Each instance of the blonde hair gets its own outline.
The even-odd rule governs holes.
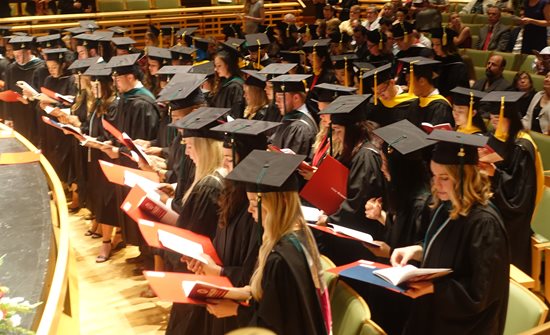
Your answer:
[[[193,137],[193,146],[197,156],[194,180],[184,196],[183,201],[184,204],[194,186],[204,178],[213,174],[223,166],[223,159],[222,142],[211,138]]]
[[[258,258],[258,265],[252,276],[250,284],[253,298],[257,301],[261,301],[263,295],[262,282],[265,267],[268,257],[275,246],[282,237],[294,231],[302,230],[306,233],[307,242],[310,248],[314,252],[311,256],[315,259],[319,259],[319,254],[315,245],[313,237],[307,226],[301,210],[300,198],[297,192],[271,192],[262,194],[262,207],[266,209],[267,214],[263,219],[262,223],[264,230],[263,236]],[[312,273],[319,269],[311,269]]]
[[[323,142],[326,137],[328,132],[328,128],[327,126],[323,126],[321,121],[319,125],[319,129],[320,129],[316,136],[315,141],[312,147],[314,154],[318,151],[320,146]],[[343,149],[342,143],[338,141],[333,138],[332,149],[333,147],[333,155],[331,156],[335,157],[342,153],[342,147]]]
[[[244,111],[244,118],[251,119],[255,116],[258,111],[269,103],[265,90],[259,87],[251,85],[244,85],[244,89],[248,90],[247,97],[247,105]]]
[[[74,103],[70,108],[72,116],[76,114],[74,113],[85,103],[87,114],[93,111],[95,102],[95,98],[92,91],[91,86],[91,77],[82,75],[80,77],[78,85],[80,85],[80,94],[76,98]]]
[[[460,165],[443,165],[449,176],[454,182],[454,191],[450,196],[450,200],[452,204],[452,208],[449,217],[454,220],[461,216],[467,216],[474,205],[477,204],[487,205],[492,195],[490,187],[490,182],[487,176],[479,172],[477,166],[473,165],[463,165],[463,181],[462,186],[460,180]],[[434,208],[438,206],[440,201],[437,197],[435,188],[432,184],[432,194],[434,200],[432,206]],[[460,197],[462,192],[461,187],[463,187],[463,193],[462,200]]]

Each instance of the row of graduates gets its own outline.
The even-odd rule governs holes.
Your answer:
[[[408,214],[404,206],[411,203],[405,200],[405,195],[418,196],[419,187],[406,185],[411,182],[417,182],[424,179],[409,180],[410,172],[414,165],[419,169],[419,176],[427,175],[423,159],[404,158],[405,164],[389,164],[386,172],[391,178],[390,186],[386,185],[382,163],[385,159],[389,162],[399,162],[398,158],[390,159],[384,158],[384,151],[375,145],[373,140],[368,140],[370,132],[364,125],[359,126],[357,121],[365,117],[384,125],[403,119],[410,119],[413,124],[418,125],[422,121],[428,121],[434,124],[440,123],[436,117],[454,124],[454,119],[449,119],[451,108],[441,96],[427,100],[428,104],[422,107],[422,100],[402,91],[391,78],[391,67],[387,66],[365,74],[365,79],[369,81],[365,86],[375,91],[375,95],[371,106],[367,109],[361,108],[364,115],[356,119],[344,117],[341,122],[346,130],[342,143],[341,161],[350,168],[350,179],[348,183],[348,198],[337,213],[327,218],[327,222],[334,222],[371,233],[377,240],[384,240],[393,248],[408,244],[393,243],[384,236],[389,231],[391,235],[403,235],[402,240],[414,241],[418,232],[407,232],[411,227],[409,219],[404,219]],[[204,222],[217,222],[217,218],[193,223],[193,219],[205,218],[216,213],[217,204],[212,207],[201,205],[205,200],[203,190],[216,190],[221,193],[219,178],[212,178],[213,172],[198,180],[196,170],[192,181],[189,177],[193,165],[183,153],[178,140],[168,141],[167,128],[160,126],[165,131],[159,131],[159,114],[155,114],[157,107],[153,96],[137,84],[136,77],[139,77],[135,64],[139,56],[115,58],[109,68],[103,70],[104,76],[98,75],[100,69],[92,69],[88,74],[98,78],[90,78],[90,87],[91,95],[102,96],[101,103],[92,104],[95,112],[89,112],[85,120],[91,125],[87,133],[94,138],[105,136],[98,120],[106,117],[120,129],[128,133],[131,137],[151,141],[156,146],[155,140],[164,140],[165,145],[159,143],[158,147],[168,148],[167,142],[177,150],[169,150],[169,161],[180,164],[178,168],[165,169],[174,172],[182,171],[185,175],[175,191],[188,204],[179,210],[186,219],[186,227],[196,226],[198,231],[212,237],[215,229],[211,228],[210,232],[201,231]],[[325,134],[321,133],[318,141],[314,145],[317,128],[313,121],[315,114],[308,112],[304,105],[307,101],[306,88],[302,80],[309,79],[307,75],[298,76],[290,75],[278,79],[283,85],[278,85],[277,90],[285,92],[277,94],[280,109],[285,116],[283,124],[276,129],[273,139],[275,144],[282,148],[296,148],[295,152],[313,154],[320,162],[325,154],[319,148],[329,149],[330,142]],[[514,125],[509,132],[508,150],[512,154],[504,156],[511,157],[497,171],[502,184],[493,181],[493,187],[502,188],[509,193],[496,190],[495,195],[509,196],[504,201],[503,209],[513,201],[522,201],[529,206],[534,205],[531,199],[514,199],[519,195],[529,198],[534,194],[528,191],[518,192],[518,187],[533,187],[534,183],[529,183],[536,174],[527,174],[531,170],[530,161],[534,167],[534,149],[529,157],[529,141],[516,138],[518,128]],[[90,192],[99,191],[103,192],[109,190],[109,196],[95,196],[94,212],[99,223],[106,223],[106,227],[122,226],[122,231],[127,242],[132,243],[143,244],[135,227],[135,223],[129,222],[116,208],[124,198],[125,191],[109,186],[97,167],[97,156],[89,159],[89,163],[94,164],[87,169],[89,174],[86,178],[92,185],[105,185],[105,187],[94,187]],[[414,72],[413,79],[409,86],[409,91],[424,90],[436,91],[433,85],[433,61],[415,58],[413,67],[408,70]],[[364,204],[370,199],[384,197],[386,190],[398,190],[385,197],[383,203],[390,214],[385,217],[390,220],[401,221],[403,227],[399,227],[399,223],[382,225],[365,217],[362,212]],[[112,248],[118,245],[117,241],[110,242],[111,235],[108,231],[104,231],[105,238],[103,259],[107,258]],[[181,87],[195,87],[190,83],[179,84],[177,80],[166,91],[173,97],[178,97]],[[117,156],[112,150],[104,148],[105,152],[92,149],[80,157],[91,155],[98,155],[107,161],[109,156]],[[332,248],[334,250],[347,250],[330,256],[339,263],[345,262],[338,257],[349,257],[353,246],[347,245],[343,248]],[[109,82],[113,67],[117,70],[116,85],[121,96],[117,99]],[[177,117],[177,111],[188,107],[172,106],[171,117]],[[116,160],[130,166],[136,165],[124,156]],[[526,183],[518,183],[514,173],[526,173],[522,178]],[[403,204],[399,210],[392,210],[390,205],[395,206],[392,199]],[[339,92],[342,88],[335,90],[329,86],[330,97],[325,102],[334,98],[334,91]],[[257,74],[252,76],[250,82],[254,81],[265,82]],[[90,59],[88,65],[81,68],[83,74],[86,67],[94,65],[96,60]],[[506,108],[510,120],[513,120],[513,108]],[[518,220],[517,228],[525,228],[525,220]],[[339,242],[327,242],[327,252]],[[407,166],[407,175],[403,172],[394,172],[400,167]],[[433,108],[429,106],[434,102],[446,108]],[[177,256],[173,264],[176,268],[181,265]],[[321,124],[321,129],[325,132],[332,127]],[[335,136],[338,132],[336,125],[337,121],[333,120]],[[180,102],[176,99],[168,99],[161,96],[160,101],[170,100]],[[89,175],[98,173],[95,177],[99,178],[97,182]],[[101,201],[114,198],[118,199],[118,203],[111,201]],[[176,156],[179,149],[179,158],[170,159],[170,155]],[[182,201],[171,201],[177,207]],[[525,206],[520,213],[530,212]],[[523,234],[514,234],[518,241]],[[194,77],[195,75],[185,74],[181,77]],[[318,106],[323,104],[323,99],[318,99]],[[80,77],[79,82],[86,79],[86,75]],[[59,55],[54,55],[52,59],[59,59]],[[63,115],[59,114],[58,120],[63,119]],[[159,174],[168,174],[160,169]],[[188,140],[186,146],[195,140]],[[99,184],[102,177],[105,184]],[[323,92],[322,86],[316,90]],[[422,72],[423,67],[430,69]],[[106,81],[102,86],[97,84]],[[367,250],[361,247],[362,253]],[[103,212],[105,216],[97,215]],[[324,94],[316,93],[319,97]],[[196,79],[202,83],[203,79]],[[342,89],[349,93],[349,89]],[[494,112],[499,108],[492,108]],[[511,216],[506,219],[507,224]],[[395,142],[392,147],[397,147]],[[458,120],[456,124],[460,127]]]

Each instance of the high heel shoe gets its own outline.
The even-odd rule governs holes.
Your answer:
[[[126,247],[126,244],[122,238],[122,233],[120,232],[116,232],[115,235],[114,241],[112,245],[112,252],[118,251]],[[116,245],[115,243],[116,241]]]
[[[111,242],[110,240],[107,241],[102,241],[102,245],[101,248],[100,253],[101,254],[96,257],[96,263],[101,263],[105,262],[110,259],[112,249]]]
[[[91,228],[86,231],[84,235],[87,236],[89,236],[94,239],[101,238],[102,236],[102,234],[97,232],[100,226],[99,224],[94,221]]]

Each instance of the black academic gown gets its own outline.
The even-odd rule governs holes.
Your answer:
[[[219,85],[221,85],[216,95],[212,96],[209,102],[209,107],[226,108],[231,108],[229,115],[236,119],[243,117],[244,108],[245,104],[243,86],[244,81],[239,76],[234,76],[228,79],[224,78],[220,81]]]
[[[537,183],[535,161],[535,149],[530,141],[525,139],[516,139],[515,143],[507,154],[504,160],[495,164],[496,168],[495,173],[491,180],[494,195],[492,200],[502,215],[510,240],[511,262],[526,273],[530,273],[531,267],[531,256],[530,237],[532,233],[530,225],[535,206],[535,201],[537,189]]]
[[[381,171],[381,158],[377,149],[370,143],[365,143],[353,157],[348,165],[349,173],[347,184],[347,196],[335,213],[329,216],[327,222],[343,226],[370,234],[376,240],[383,240],[385,233],[384,226],[376,221],[366,218],[364,206],[369,199],[382,196],[386,186],[384,177]],[[349,263],[361,258],[372,259],[372,254],[361,244],[329,235],[323,233],[319,242],[320,251],[338,265]]]
[[[261,244],[261,233],[259,227],[248,212],[247,207],[243,207],[235,216],[227,227],[218,227],[213,243],[217,253],[223,264],[222,276],[227,276],[234,287],[242,287],[248,285],[256,264],[259,248]],[[250,309],[242,309],[237,317],[217,318],[209,313],[203,306],[193,305],[174,304],[171,313],[167,334],[188,334],[221,335],[238,328],[247,326],[252,316]]]
[[[377,123],[381,127],[383,127],[405,119],[418,126],[420,126],[421,118],[418,107],[419,100],[416,96],[407,94],[400,94],[390,101],[386,101],[378,100],[376,105],[374,105],[374,101],[371,101],[368,116],[367,114],[367,119]]]
[[[427,234],[430,237],[425,240],[423,267],[430,268],[451,268],[453,273],[434,281],[434,293],[417,298],[413,302],[412,312],[404,334],[455,334],[460,335],[473,334],[502,334],[506,318],[509,286],[509,248],[507,235],[501,217],[492,206],[475,205],[467,216],[452,220],[445,224],[448,213],[444,208],[436,216]]]
[[[254,314],[250,326],[262,327],[272,330],[277,334],[292,335],[317,334],[326,334],[322,312],[306,259],[301,250],[300,251],[287,235],[280,240],[269,255],[264,269],[262,281],[263,295],[261,300],[253,304]]]
[[[271,143],[280,148],[289,148],[297,154],[307,155],[309,158],[311,149],[318,131],[317,124],[309,112],[296,110],[285,115],[282,120],[282,125],[279,126],[271,138]]]
[[[395,59],[397,59],[420,56],[428,58],[433,58],[433,50],[429,48],[421,46],[413,45],[409,49],[400,51],[395,55]],[[399,85],[407,85],[406,79],[407,71],[404,71],[404,66],[402,62],[396,62],[395,73],[398,78],[396,82]]]
[[[419,98],[419,112],[421,116],[421,122],[426,122],[431,124],[436,125],[444,123],[450,123],[453,128],[455,124],[452,114],[452,107],[449,102],[443,99],[436,96],[431,97],[423,98]]]
[[[463,87],[469,87],[469,81],[467,68],[459,54],[449,55],[445,57],[440,57],[436,56],[435,59],[441,61],[441,69],[439,77],[437,79],[437,86],[442,96],[449,97],[451,94],[451,90],[458,86]]]
[[[171,203],[171,208],[178,213],[181,214],[183,209],[182,202],[183,197],[185,193],[192,184],[194,178],[195,172],[195,165],[193,161],[185,153],[185,144],[180,144],[179,151],[181,152],[179,155],[180,159],[177,176],[177,184],[173,200]]]
[[[26,105],[19,102],[12,103],[9,103],[6,107],[6,119],[14,122],[15,130],[34,143],[38,143],[38,138],[36,137],[37,131],[36,113],[33,108],[33,104]],[[26,64],[21,65],[16,62],[11,63],[6,70],[6,75],[5,90],[12,90],[21,93],[21,89],[16,84],[17,81],[24,81],[31,85],[32,85],[35,71],[44,66],[44,61],[38,58],[34,58]]]

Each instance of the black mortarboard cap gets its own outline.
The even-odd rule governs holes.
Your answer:
[[[45,60],[48,61],[56,61],[62,63],[66,61],[65,56],[69,49],[65,48],[56,48],[54,49],[44,49],[43,52],[45,56]]]
[[[73,28],[68,28],[64,29],[64,31],[69,33],[74,36],[85,33],[88,33],[89,31],[88,29],[80,27],[71,27]]]
[[[115,47],[119,49],[128,50],[130,49],[132,45],[136,43],[136,41],[129,37],[115,37],[111,40]]]
[[[245,84],[250,86],[254,86],[262,88],[262,89],[266,87],[267,76],[258,72],[259,71],[251,70],[243,70],[242,72],[246,73],[248,76],[245,81]]]
[[[401,58],[398,60],[405,64],[405,66],[408,73],[411,69],[411,65],[413,66],[414,76],[418,78],[428,78],[433,79],[438,71],[439,67],[442,63],[440,61],[420,56],[412,57]]]
[[[273,83],[275,92],[305,92],[307,87],[306,79],[312,76],[308,75],[296,74],[290,75],[282,75],[274,78],[269,81]]]
[[[222,26],[222,30],[224,35],[228,38],[231,37],[236,38],[240,38],[242,35],[241,25],[232,23],[231,24],[227,24]]]
[[[95,31],[91,34],[100,36],[102,38],[98,41],[101,42],[106,42],[111,41],[114,35],[114,32],[112,31],[106,31],[102,30],[100,31]]]
[[[504,116],[511,119],[520,116],[514,115],[520,112],[518,108],[521,107],[517,103],[519,99],[523,97],[525,93],[524,92],[508,91],[493,91],[486,94],[481,100],[481,102],[486,102],[491,103],[490,114],[499,114],[502,97],[504,97]]]
[[[348,69],[352,69],[353,65],[353,60],[359,59],[358,58],[358,56],[354,53],[350,53],[352,54],[347,54],[335,55],[331,56],[331,61],[335,62],[334,63],[334,68],[337,69],[344,69],[347,65]]]
[[[269,39],[266,34],[262,33],[258,33],[256,34],[249,34],[245,35],[247,49],[250,51],[255,51],[259,49],[257,48],[262,48],[266,47],[270,45],[270,43]]]
[[[117,26],[112,27],[106,28],[109,30],[113,32],[114,34],[119,35],[124,35],[129,29],[123,27]]]
[[[80,28],[81,27],[90,30],[94,30],[99,29],[99,27],[96,22],[97,21],[91,20],[81,20],[83,21],[79,21]]]
[[[34,39],[32,36],[15,36],[10,39],[8,43],[9,43],[13,46],[14,50],[29,49],[31,49],[33,45],[32,46]]]
[[[403,155],[406,155],[412,152],[416,151],[435,143],[426,138],[426,133],[406,119],[388,125],[374,130],[372,132],[383,140],[389,145],[387,150],[390,155],[394,149]]]
[[[212,40],[203,38],[195,38],[197,37],[193,38],[194,47],[195,47],[206,52],[208,49],[209,45],[214,43]]]
[[[73,62],[69,67],[68,69],[78,73],[79,72],[83,73],[90,67],[95,64],[100,60],[99,56],[95,57],[94,57],[82,59],[78,59]]]
[[[292,69],[298,65],[294,63],[271,63],[258,72],[258,73],[269,75],[282,75],[287,73]]]
[[[357,72],[361,72],[366,73],[366,71],[368,71],[372,70],[376,68],[373,64],[365,62],[355,62],[353,63],[357,70]]]
[[[170,36],[175,34],[177,28],[173,26],[169,25],[162,25],[160,28],[160,30],[164,36]]]
[[[177,45],[170,48],[171,55],[173,60],[192,60],[194,59],[194,55],[196,52],[198,50],[192,47],[189,47],[178,45]]]
[[[317,102],[332,102],[340,96],[345,95],[349,95],[353,94],[357,89],[353,87],[348,87],[340,85],[326,83],[322,83],[315,86],[314,89],[317,95]]]
[[[281,61],[288,63],[294,63],[298,64],[302,63],[302,56],[305,55],[303,51],[281,51],[280,50],[279,55],[281,57]]]
[[[384,43],[387,41],[387,36],[382,32],[378,29],[374,29],[376,30],[367,30],[367,40],[370,42],[379,46],[379,48],[382,48]]]
[[[99,42],[103,38],[101,35],[95,34],[83,33],[85,34],[80,34],[74,37],[77,39],[79,45],[86,47],[87,49],[91,49],[98,48]]]
[[[238,57],[242,57],[242,47],[245,41],[244,39],[240,39],[231,37],[229,37],[226,41],[221,43],[222,49],[223,49],[237,56]]]
[[[181,38],[186,39],[186,37],[191,36],[195,33],[194,32],[199,28],[197,27],[185,27],[187,28],[182,28],[177,31],[176,34],[179,37],[177,38]]]
[[[152,46],[147,48],[147,57],[151,59],[155,60],[159,62],[163,65],[168,63],[172,58],[172,54],[171,54],[170,50],[164,48],[154,47]]]
[[[177,73],[160,93],[157,99],[158,102],[170,102],[171,109],[181,109],[200,104],[205,102],[205,99],[200,88],[206,77],[205,75],[199,74]]]
[[[0,36],[6,36],[10,35],[10,32],[12,28],[11,26],[0,26]]]
[[[305,43],[302,48],[305,52],[309,53],[316,52],[319,56],[328,55],[328,48],[331,41],[331,39],[320,39],[316,40],[311,40]]]
[[[188,73],[192,67],[191,65],[165,65],[158,70],[157,75],[174,75],[180,73]]]
[[[392,69],[391,64],[387,64],[380,67],[364,72],[362,78],[359,79],[364,81],[364,85],[370,88],[375,87],[375,78],[376,80],[376,85],[382,84],[392,79]]]
[[[291,34],[299,32],[298,31],[298,27],[293,23],[288,23],[280,21],[277,25],[278,28],[281,32],[283,38],[290,38],[291,36]]]
[[[305,35],[309,34],[310,35],[312,40],[318,39],[316,29],[317,31],[317,25],[313,24],[305,24],[305,25],[299,28],[298,31],[300,33]]]
[[[430,140],[434,140],[438,141],[432,153],[432,161],[445,165],[459,165],[463,164],[468,165],[476,165],[478,162],[478,147],[482,147],[487,143],[488,139],[486,136],[466,134],[460,132],[435,129],[426,137]]]
[[[331,123],[339,125],[351,125],[358,122],[366,120],[366,110],[370,94],[361,95],[341,96],[337,98],[326,108],[319,112],[319,114],[329,114],[331,117]]]
[[[135,73],[136,69],[135,68],[136,63],[141,55],[138,54],[131,54],[125,55],[115,56],[111,58],[107,64],[107,67],[111,68],[114,74],[122,75],[126,74]]]
[[[256,136],[264,133],[282,124],[278,122],[272,122],[256,120],[242,119],[236,119],[233,121],[224,123],[216,126],[211,129],[213,131],[223,132],[228,133],[251,136]]]
[[[157,27],[153,25],[149,25],[148,30],[150,32],[155,36],[158,37],[160,35],[160,31]]]
[[[450,91],[452,94],[452,99],[453,105],[464,106],[469,106],[472,97],[473,97],[474,109],[476,104],[484,97],[487,95],[487,92],[484,92],[468,88],[460,87],[458,86]]]
[[[398,39],[407,37],[408,38],[413,38],[410,36],[414,29],[413,25],[406,21],[404,22],[398,22],[392,25],[391,29],[394,39]]]
[[[259,150],[253,150],[245,159],[240,162],[226,178],[230,180],[247,183],[247,192],[257,192],[261,193],[274,192],[298,191],[299,187],[299,183],[295,171],[300,164],[306,157],[303,155],[290,155],[282,153],[271,152]]]
[[[213,76],[215,73],[215,69],[214,64],[211,60],[207,62],[193,66],[189,71],[189,73],[196,73],[203,74],[207,75],[207,77]]]
[[[36,41],[39,46],[43,48],[53,48],[61,45],[62,40],[61,39],[61,35],[59,34],[54,34],[50,35],[42,36],[36,38]]]
[[[201,107],[171,125],[174,127],[185,130],[184,131],[183,137],[196,137],[211,138],[221,140],[223,140],[223,133],[211,131],[210,129],[224,122],[220,119],[231,110],[229,108]]]
[[[111,68],[106,67],[106,63],[95,63],[90,66],[83,74],[83,75],[90,76],[93,78],[106,77],[111,77]]]

